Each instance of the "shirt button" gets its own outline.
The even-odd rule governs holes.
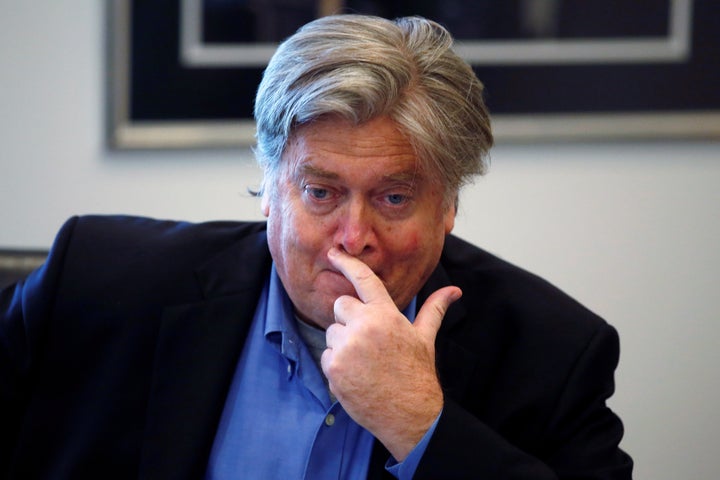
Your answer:
[[[328,426],[333,426],[335,422],[335,417],[334,415],[330,413],[325,418],[325,424]]]
[[[288,364],[287,369],[288,374],[291,374],[292,372],[292,368],[290,364]]]

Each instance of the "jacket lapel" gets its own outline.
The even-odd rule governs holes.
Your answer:
[[[438,374],[445,394],[455,399],[465,391],[477,362],[477,355],[473,352],[458,344],[453,339],[453,332],[461,323],[467,314],[465,303],[462,298],[451,306],[442,322],[441,328],[436,339],[436,359]],[[376,439],[371,458],[368,479],[373,480],[390,479],[395,478],[385,470],[385,464],[390,455],[389,451]],[[453,284],[446,271],[441,264],[436,269],[418,294],[417,309],[419,310],[430,294],[439,289]]]
[[[202,478],[230,383],[255,310],[256,303],[270,267],[270,259],[264,232],[246,237],[196,272],[205,300],[197,303],[167,307],[163,313],[154,364],[153,382],[147,412],[147,422],[140,469],[140,478]]]
[[[445,394],[455,399],[462,395],[470,380],[478,361],[476,353],[467,349],[455,340],[455,332],[462,327],[463,320],[468,316],[467,301],[462,297],[450,306],[442,322],[441,327],[436,338],[436,365],[441,383]],[[435,270],[418,295],[418,309],[422,306],[430,294],[439,289],[454,284],[441,263]]]
[[[503,323],[496,320],[497,313],[487,310],[486,299],[481,295],[465,295],[449,307],[436,338],[436,362],[438,374],[445,396],[463,405],[471,404],[480,409],[493,379],[500,354],[506,347],[507,336],[504,332]],[[443,266],[442,261],[418,295],[418,305],[421,305],[432,292],[445,286],[456,284]]]

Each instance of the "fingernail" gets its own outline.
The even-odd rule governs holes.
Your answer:
[[[459,289],[453,293],[450,298],[453,303],[462,297],[462,291]]]

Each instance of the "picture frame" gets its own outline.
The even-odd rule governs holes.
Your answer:
[[[444,6],[434,11],[456,36],[456,52],[471,63],[485,87],[497,143],[552,141],[643,139],[720,139],[720,37],[720,6],[712,0],[648,0],[642,3],[617,0],[509,0],[502,2],[466,2],[459,5],[510,5],[514,10],[515,23],[495,20],[502,18],[486,10],[455,15],[466,23],[454,25],[442,2],[421,2]],[[278,2],[227,1],[211,0],[109,0],[109,79],[108,140],[110,147],[123,149],[220,148],[248,147],[254,143],[253,100],[262,72],[279,41],[318,12],[348,10],[348,4],[370,9],[402,2],[299,0],[281,2],[291,11],[273,10],[252,13],[252,23],[241,10],[253,2],[268,8]],[[530,5],[561,5],[565,12],[549,22],[551,34],[532,36],[517,26],[518,11],[526,16]],[[474,28],[486,32],[475,38]],[[400,15],[414,12],[398,9]]]

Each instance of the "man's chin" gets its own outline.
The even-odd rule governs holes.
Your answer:
[[[314,291],[324,298],[331,298],[333,302],[337,298],[344,295],[348,295],[357,297],[356,292],[351,282],[340,273],[331,271],[325,271],[321,277],[317,279]]]
[[[318,309],[316,304],[312,309],[302,312],[296,306],[295,310],[295,314],[304,322],[324,330],[334,322],[334,316],[332,304],[328,307],[325,307]]]

